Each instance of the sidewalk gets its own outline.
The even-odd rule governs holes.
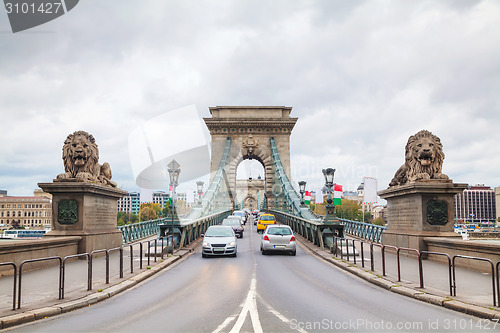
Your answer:
[[[13,300],[13,276],[1,276],[0,281],[0,329],[18,325],[39,319],[67,312],[99,302],[132,287],[185,257],[191,253],[201,240],[192,242],[189,246],[175,251],[173,256],[164,256],[163,260],[158,256],[155,260],[153,247],[151,250],[152,254],[148,266],[148,257],[143,255],[143,268],[140,269],[139,245],[134,246],[133,255],[133,273],[130,272],[130,254],[129,247],[124,247],[123,262],[124,278],[119,278],[119,251],[110,253],[110,261],[109,284],[105,283],[106,272],[105,254],[101,253],[93,259],[92,290],[87,291],[88,275],[88,269],[87,260],[74,260],[66,264],[64,295],[64,299],[59,299],[59,265],[22,273],[21,308],[17,310],[17,298],[16,302],[16,310],[12,310]],[[143,253],[147,253],[147,242],[143,248]]]
[[[339,267],[369,282],[391,291],[429,303],[441,306],[483,318],[500,320],[500,309],[497,299],[497,306],[493,307],[492,273],[483,273],[456,266],[456,274],[457,296],[450,296],[450,291],[448,273],[448,264],[432,260],[423,260],[424,288],[420,288],[418,266],[418,261],[416,257],[405,257],[401,251],[400,261],[401,281],[398,281],[396,253],[385,250],[386,275],[382,277],[382,259],[380,247],[374,247],[374,272],[371,271],[370,253],[369,244],[364,244],[364,252],[365,264],[363,269],[360,254],[356,258],[356,266],[353,259],[352,250],[348,262],[345,254],[343,261],[339,253],[337,258],[331,253],[312,244],[300,235],[296,235],[297,239],[303,247],[322,259]],[[356,250],[360,253],[361,251],[359,242],[355,242]]]

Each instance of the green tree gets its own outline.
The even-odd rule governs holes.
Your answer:
[[[357,201],[353,200],[346,199],[342,199],[341,201],[341,205],[335,207],[335,213],[337,217],[350,220],[354,220],[361,221],[362,219],[362,215],[361,206]]]
[[[126,224],[127,222],[127,214],[124,212],[118,212],[117,215],[117,226],[122,226]]]
[[[373,220],[372,222],[374,225],[385,226],[385,222],[382,217],[378,217],[374,219]]]
[[[147,221],[157,219],[160,215],[161,210],[161,206],[157,203],[144,203],[140,205],[139,209],[139,213],[140,221]]]

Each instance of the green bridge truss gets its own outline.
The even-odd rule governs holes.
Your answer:
[[[206,230],[208,226],[219,223],[235,209],[239,209],[236,197],[231,193],[229,184],[225,170],[229,161],[231,142],[231,138],[227,137],[222,158],[210,184],[202,199],[187,216],[181,219],[179,223],[174,225],[177,242],[182,246],[193,240]],[[316,215],[306,206],[301,204],[301,198],[290,182],[281,161],[274,138],[270,138],[270,146],[279,193],[272,193],[282,201],[282,210],[277,209],[277,201],[274,207],[269,207],[268,203],[269,199],[266,195],[261,203],[262,210],[268,210],[275,214],[279,222],[290,225],[296,233],[300,234],[319,246],[330,243],[331,230],[323,222],[322,218]],[[124,245],[155,234],[159,234],[161,226],[169,225],[169,218],[160,219],[132,224],[119,227],[122,232]],[[386,228],[370,224],[343,219],[339,219],[341,224],[345,225],[345,229],[348,234],[374,242],[381,243],[384,229]]]

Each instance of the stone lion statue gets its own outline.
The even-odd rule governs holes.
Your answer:
[[[116,187],[116,183],[110,180],[112,177],[111,169],[107,162],[102,165],[98,165],[99,153],[98,147],[93,136],[85,131],[76,131],[67,137],[64,143],[62,157],[65,169],[65,173],[59,174],[55,181],[67,181],[88,182],[106,185],[112,187]]]
[[[445,157],[443,151],[441,142],[439,138],[427,130],[422,130],[409,138],[405,148],[405,163],[397,171],[389,186],[403,185],[412,182],[419,181],[423,181],[431,179],[439,179],[444,181],[449,180],[448,176],[442,173],[442,165]]]

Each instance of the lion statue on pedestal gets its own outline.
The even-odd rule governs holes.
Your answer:
[[[444,159],[444,155],[441,142],[439,138],[427,130],[422,130],[409,138],[405,150],[405,163],[398,170],[389,185],[390,187],[399,185],[403,185],[412,182],[429,180],[430,179],[436,179],[445,181],[449,181],[449,177],[441,172]]]
[[[65,169],[65,173],[59,174],[55,180],[59,182],[64,181],[89,182],[114,187],[116,187],[116,183],[110,180],[112,177],[111,169],[107,162],[102,165],[98,164],[99,154],[98,147],[93,136],[85,131],[76,131],[67,137],[64,143],[62,157]]]

